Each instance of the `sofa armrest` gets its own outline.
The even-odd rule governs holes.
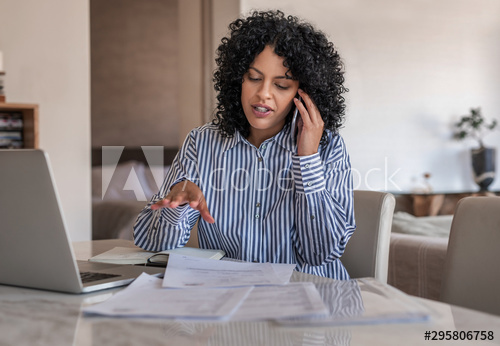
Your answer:
[[[448,243],[448,238],[443,238],[404,234],[392,233],[390,247],[388,283],[406,293],[416,296],[435,300],[439,299],[446,255]]]

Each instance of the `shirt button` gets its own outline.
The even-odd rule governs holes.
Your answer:
[[[259,217],[258,213],[257,215],[256,213],[255,218],[258,219]]]
[[[260,203],[256,203],[256,207],[260,207],[262,205]]]
[[[308,182],[307,185],[307,186],[311,186],[312,184],[312,182]]]
[[[313,215],[311,215],[311,219],[314,220],[315,218],[315,216]]]
[[[258,160],[260,162],[262,162],[263,161],[262,157],[259,157]]]
[[[305,168],[309,168],[310,167],[309,164],[305,164]]]
[[[266,149],[266,144],[264,144],[260,147],[263,149]]]

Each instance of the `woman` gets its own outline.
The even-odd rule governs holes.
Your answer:
[[[218,103],[215,118],[212,122],[191,131],[174,161],[159,192],[139,215],[134,228],[135,244],[147,250],[156,251],[184,246],[189,238],[191,229],[199,218],[198,235],[200,248],[223,249],[228,257],[255,262],[296,263],[298,271],[339,279],[349,279],[348,274],[339,259],[355,228],[350,163],[343,140],[338,133],[344,114],[344,78],[339,55],[324,35],[309,25],[279,11],[254,13],[246,19],[239,19],[230,24],[230,36],[222,39],[218,49],[217,68],[214,77]],[[299,111],[295,121],[294,110]]]

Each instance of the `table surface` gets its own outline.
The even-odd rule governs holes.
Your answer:
[[[0,345],[173,345],[309,345],[425,345],[433,342],[424,340],[426,331],[444,332],[465,331],[480,331],[493,332],[494,339],[482,341],[461,341],[469,345],[475,344],[479,345],[500,344],[500,317],[482,313],[420,298],[413,298],[431,310],[431,319],[426,322],[390,324],[337,326],[333,327],[284,327],[268,321],[250,322],[200,322],[137,318],[127,319],[92,317],[82,315],[81,311],[82,307],[104,301],[121,289],[115,289],[83,295],[75,295],[5,286],[0,285]],[[132,246],[131,242],[122,240],[104,240],[73,243],[76,259],[86,259],[116,246]],[[295,272],[291,280],[308,280],[309,275]],[[457,345],[457,340],[440,340],[439,344]]]

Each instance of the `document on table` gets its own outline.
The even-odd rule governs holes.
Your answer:
[[[143,274],[126,288],[103,302],[83,309],[84,313],[120,317],[155,317],[185,319],[226,319],[242,321],[312,316],[322,316],[328,313],[328,309],[324,305],[318,292],[313,283],[292,283],[280,286],[223,288],[162,288],[161,279],[147,274]]]
[[[253,287],[225,288],[166,289],[161,287],[161,280],[153,276],[143,273],[133,283],[104,302],[82,309],[86,313],[122,317],[129,316],[152,317],[218,319],[230,316],[239,306],[251,291]]]
[[[324,304],[321,297],[314,284],[309,282],[298,282],[280,286],[263,286],[254,288],[234,314],[231,320],[240,320],[244,321],[251,320],[278,319],[282,318],[315,316],[319,317],[328,315],[328,310]]]
[[[274,265],[270,263],[256,263],[225,261],[215,261],[181,255],[170,255],[169,262],[165,272],[163,283],[163,287],[233,287],[248,286],[271,285],[282,285],[288,283],[290,277],[295,266],[294,264],[284,264]]]

